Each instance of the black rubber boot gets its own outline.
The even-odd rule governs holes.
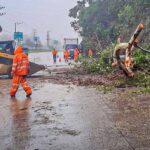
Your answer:
[[[31,94],[27,94],[26,97],[29,98],[31,97],[32,93]]]
[[[15,95],[10,95],[11,99],[15,99]]]

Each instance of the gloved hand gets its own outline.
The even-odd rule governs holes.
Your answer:
[[[27,78],[27,75],[24,75],[23,77],[24,79]]]

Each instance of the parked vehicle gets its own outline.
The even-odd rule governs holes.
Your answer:
[[[78,42],[78,38],[64,38],[64,49],[68,49],[69,51],[70,56],[69,57],[70,59],[74,59],[74,50],[77,48],[79,48]]]
[[[9,78],[11,78],[11,70],[13,61],[15,45],[14,41],[0,41],[0,75],[8,75]],[[31,75],[43,69],[44,69],[46,68],[42,65],[39,65],[32,62],[30,62],[30,71],[29,75]],[[24,53],[26,53],[28,56],[28,48],[23,47]]]

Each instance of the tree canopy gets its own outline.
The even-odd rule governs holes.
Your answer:
[[[69,11],[69,16],[74,18],[74,20],[71,24],[75,31],[79,32],[82,37],[83,41],[83,44],[85,48],[91,47],[100,49],[104,48],[110,44],[116,42],[117,36],[122,35],[124,41],[128,41],[132,33],[140,22],[144,23],[145,28],[144,33],[142,39],[144,42],[148,42],[150,39],[150,34],[149,36],[150,30],[150,1],[148,0],[135,0],[137,1],[129,0],[81,0],[79,1],[78,1],[76,6]]]

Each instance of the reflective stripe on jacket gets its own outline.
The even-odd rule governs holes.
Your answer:
[[[13,61],[12,70],[12,74],[18,75],[22,75],[23,76],[28,74],[29,72],[29,62],[28,57],[27,55],[23,53],[23,51],[21,47],[17,47],[17,48],[14,53],[15,53],[15,55]]]

